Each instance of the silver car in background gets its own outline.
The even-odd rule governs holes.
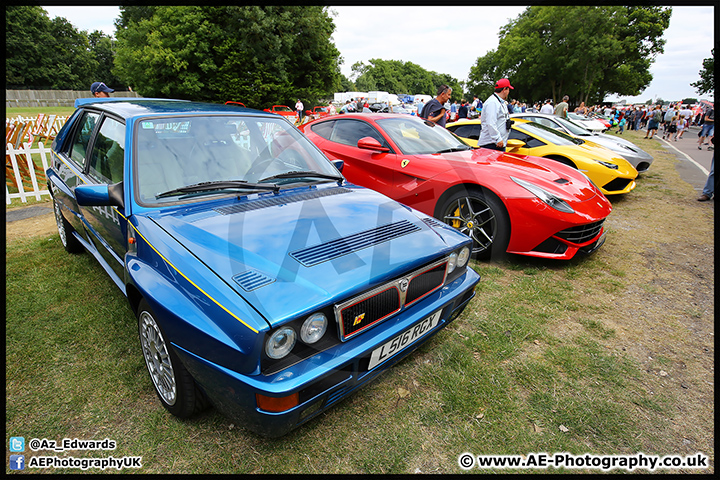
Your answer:
[[[641,149],[631,142],[620,137],[603,133],[597,133],[589,130],[583,126],[571,120],[547,114],[526,112],[526,113],[513,114],[511,117],[524,119],[538,123],[584,140],[588,140],[603,146],[620,155],[633,165],[639,173],[647,171],[654,159],[651,155]]]

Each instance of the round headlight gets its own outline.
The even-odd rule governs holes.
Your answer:
[[[470,257],[470,249],[467,247],[463,247],[459,253],[458,256],[457,262],[457,266],[462,268],[466,265]]]
[[[316,313],[307,318],[301,327],[300,334],[301,340],[307,344],[312,344],[320,340],[326,331],[328,322],[326,316],[321,313]]]
[[[456,266],[458,254],[456,252],[452,252],[448,258],[447,272],[448,274],[454,271],[454,270]]]
[[[290,327],[282,327],[273,333],[267,342],[265,349],[267,356],[273,359],[280,359],[284,357],[292,350],[296,343],[296,332]]]

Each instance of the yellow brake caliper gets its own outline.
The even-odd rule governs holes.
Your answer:
[[[453,228],[459,229],[461,226],[462,222],[459,220],[453,220],[452,223]],[[459,208],[455,210],[454,215],[456,217],[460,217],[460,208]]]

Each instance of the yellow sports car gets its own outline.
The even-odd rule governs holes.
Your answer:
[[[606,195],[629,193],[636,186],[635,179],[638,174],[637,170],[626,160],[605,147],[588,140],[578,139],[540,124],[520,119],[515,119],[508,140],[506,152],[529,156],[543,157],[555,160],[580,170]],[[469,145],[476,147],[481,128],[480,119],[457,121],[447,125],[447,129],[453,132]]]

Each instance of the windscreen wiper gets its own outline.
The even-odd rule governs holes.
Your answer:
[[[235,180],[217,181],[201,182],[170,190],[156,195],[156,199],[183,194],[188,194],[202,192],[209,192],[221,190],[237,189],[244,190],[255,190],[279,192],[280,187],[275,184],[261,184]]]
[[[292,171],[284,173],[275,175],[259,180],[259,184],[270,180],[281,179],[304,178],[316,178],[333,180],[338,181],[339,185],[345,178],[339,175],[327,174],[319,172],[311,171]]]

